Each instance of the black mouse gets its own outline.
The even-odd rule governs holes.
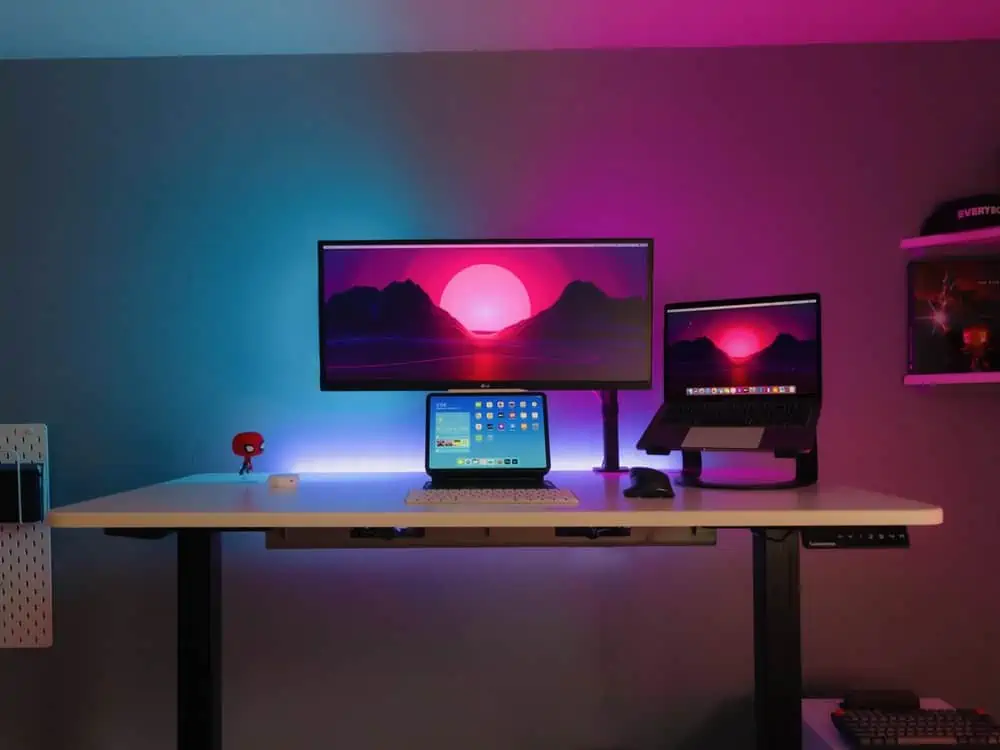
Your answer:
[[[643,467],[635,467],[630,470],[629,474],[632,481],[631,486],[625,489],[623,493],[625,497],[634,498],[671,498],[675,496],[669,477],[664,473],[655,469]]]

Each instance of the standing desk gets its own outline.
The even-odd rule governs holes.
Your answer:
[[[800,750],[802,743],[802,681],[799,603],[799,529],[818,526],[913,526],[942,524],[943,514],[939,507],[860,489],[820,485],[794,490],[748,492],[676,487],[674,499],[626,499],[621,495],[628,479],[589,472],[553,472],[549,477],[557,486],[575,491],[580,505],[558,507],[466,506],[434,507],[405,505],[405,494],[425,481],[423,474],[380,474],[303,475],[297,490],[271,490],[262,476],[246,480],[233,475],[199,475],[51,510],[48,521],[52,527],[104,529],[107,534],[157,539],[176,532],[178,592],[177,647],[178,652],[177,741],[178,750],[222,750],[221,681],[221,532],[267,532],[269,547],[344,547],[635,546],[713,543],[716,528],[743,528],[752,532],[756,743],[758,750]]]

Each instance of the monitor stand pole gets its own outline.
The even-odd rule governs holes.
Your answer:
[[[600,473],[627,473],[629,468],[620,466],[619,425],[619,405],[617,388],[597,391],[601,401],[603,445],[603,457],[601,466],[594,467],[594,471]]]

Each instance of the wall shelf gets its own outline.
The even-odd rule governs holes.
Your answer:
[[[900,248],[923,260],[937,258],[944,262],[950,257],[954,258],[966,255],[973,257],[993,257],[994,253],[1000,252],[1000,226],[983,229],[952,233],[905,238],[900,241]],[[903,376],[903,385],[908,386],[966,385],[979,384],[1000,384],[1000,371],[990,372],[908,374]]]
[[[900,244],[901,249],[909,251],[940,250],[946,250],[954,248],[963,248],[976,245],[989,244],[1000,244],[1000,226],[983,229],[956,233],[916,237],[903,239]]]
[[[905,375],[903,381],[906,386],[950,385],[996,383],[1000,383],[1000,371],[987,372],[949,373],[915,374]]]

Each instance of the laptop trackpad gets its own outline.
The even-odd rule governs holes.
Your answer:
[[[759,447],[765,428],[757,427],[692,427],[688,431],[682,444],[682,449],[718,449],[751,450]]]

